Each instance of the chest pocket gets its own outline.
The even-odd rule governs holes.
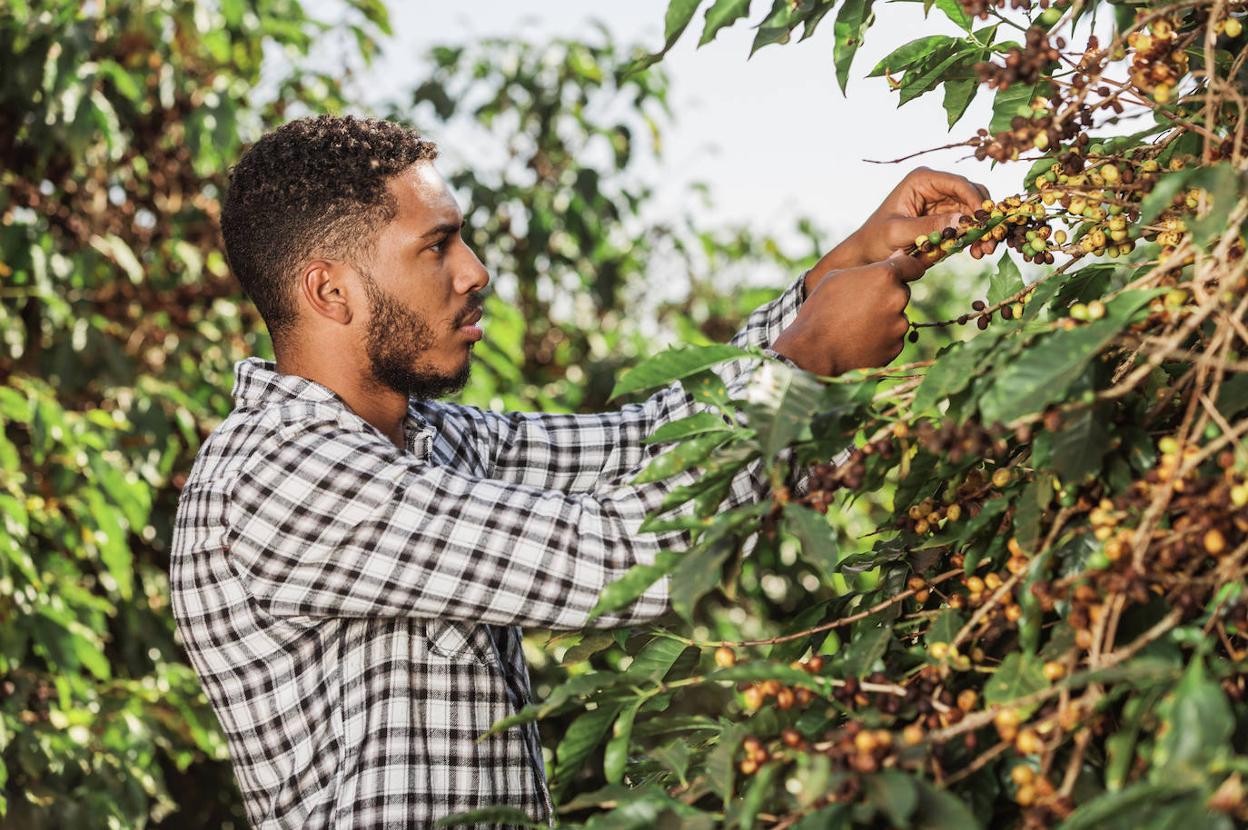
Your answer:
[[[490,632],[484,624],[439,620],[427,620],[424,627],[426,639],[431,652],[452,662],[461,663],[474,663],[491,666],[497,665]]]

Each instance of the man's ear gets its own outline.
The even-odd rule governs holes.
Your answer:
[[[342,325],[349,325],[353,318],[352,304],[357,301],[358,284],[352,277],[352,272],[344,263],[318,259],[307,263],[301,271],[298,286],[298,296],[313,314]]]

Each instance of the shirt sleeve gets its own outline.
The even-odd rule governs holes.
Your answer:
[[[638,527],[672,487],[692,481],[692,472],[648,485],[611,487],[595,494],[573,494],[484,478],[425,463],[377,435],[325,420],[288,424],[268,438],[244,463],[231,489],[226,538],[230,558],[248,590],[266,611],[280,617],[423,617],[563,629],[584,628],[601,590],[635,564],[652,562],[659,550],[687,548],[687,532],[640,533]],[[665,578],[625,610],[597,618],[592,625],[606,627],[653,619],[669,609]]]
[[[642,440],[662,424],[688,416],[698,410],[689,394],[676,382],[641,403],[629,404],[611,412],[594,414],[496,413],[476,408],[439,404],[457,411],[458,419],[474,436],[492,478],[571,492],[586,492],[637,467],[661,449],[643,445]],[[773,357],[780,357],[770,350],[773,342],[793,321],[805,297],[804,274],[775,299],[753,311],[730,342],[735,346],[760,348]],[[745,380],[752,360],[736,360],[721,364],[714,369],[733,393]]]

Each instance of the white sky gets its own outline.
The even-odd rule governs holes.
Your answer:
[[[864,158],[889,159],[963,138],[989,119],[991,95],[982,90],[951,139],[938,90],[899,109],[883,78],[864,78],[879,59],[904,42],[927,34],[960,32],[935,8],[925,21],[919,3],[875,3],[877,18],[854,62],[846,98],[837,88],[832,60],[833,12],[808,42],[768,46],[747,61],[753,30],[742,21],[702,49],[695,49],[702,25],[702,10],[664,62],[672,78],[672,101],[678,120],[666,134],[658,214],[674,213],[688,198],[682,183],[698,179],[710,185],[714,203],[707,219],[747,223],[756,230],[784,234],[802,214],[838,238],[857,227],[907,170],[920,164],[952,170],[988,185],[996,198],[1018,191],[1026,164],[1007,165],[991,171],[989,164],[960,159],[966,148],[940,152],[896,165],[869,164]],[[519,34],[532,39],[591,34],[588,20],[601,20],[621,45],[641,42],[654,49],[661,44],[666,0],[591,3],[584,0],[411,0],[391,3],[395,36],[369,74],[368,85],[382,95],[409,87],[419,71],[414,59],[434,43]],[[436,136],[444,155],[453,154],[453,136]],[[771,4],[759,2],[749,22],[755,23]]]

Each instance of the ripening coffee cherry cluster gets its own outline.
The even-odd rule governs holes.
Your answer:
[[[862,487],[865,480],[867,459],[876,454],[886,460],[893,458],[894,448],[892,439],[886,436],[854,449],[842,464],[821,463],[813,465],[809,468],[810,480],[806,495],[795,500],[821,513],[826,511],[837,491],[841,489],[857,490]]]
[[[1050,44],[1046,29],[1034,25],[1026,31],[1024,46],[1012,46],[1006,51],[1003,64],[998,64],[988,61],[977,63],[974,67],[980,81],[991,89],[1005,90],[1016,83],[1033,84],[1043,75],[1047,74],[1055,63],[1061,59],[1060,50],[1066,47],[1065,39],[1058,37]]]
[[[1151,95],[1158,104],[1168,104],[1173,98],[1174,89],[1188,71],[1189,61],[1185,48],[1186,42],[1192,39],[1191,35],[1181,38],[1177,21],[1170,18],[1159,18],[1150,24],[1147,31],[1136,31],[1127,36],[1127,44],[1131,51],[1129,76],[1131,84],[1140,91]]]
[[[747,711],[756,711],[766,704],[769,699],[774,699],[775,706],[782,710],[789,710],[795,706],[806,707],[814,700],[814,692],[804,687],[793,688],[773,679],[747,684],[742,690],[742,702]],[[824,664],[822,656],[815,655],[804,661],[795,661],[790,667],[814,674],[820,674]],[[716,664],[722,668],[736,664],[736,656],[729,647],[721,647],[715,654]]]

